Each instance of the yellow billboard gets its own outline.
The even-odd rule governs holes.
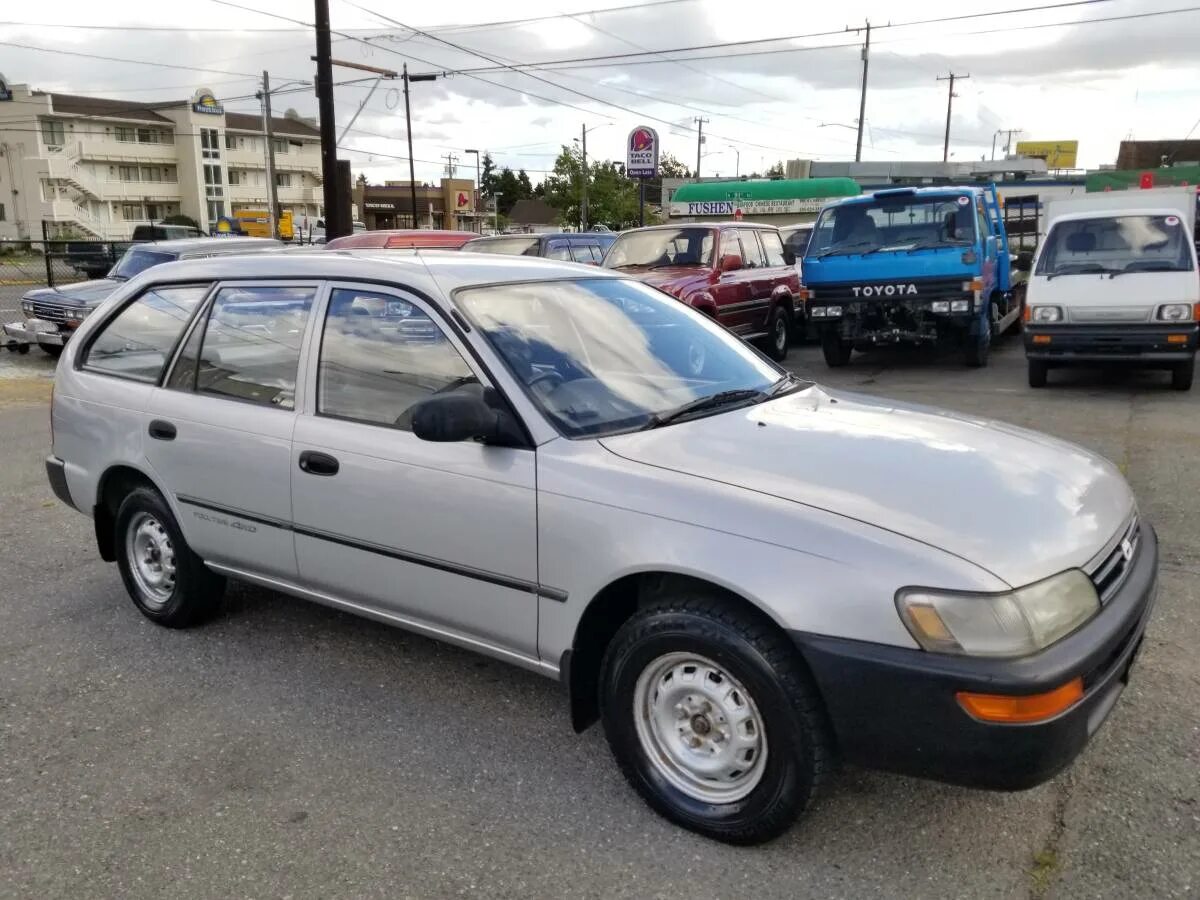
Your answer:
[[[1063,141],[1018,141],[1015,146],[1018,156],[1029,158],[1036,158],[1045,160],[1048,169],[1071,169],[1077,166],[1078,140],[1065,140]]]

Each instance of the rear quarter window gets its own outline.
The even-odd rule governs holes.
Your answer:
[[[208,291],[208,285],[198,286],[167,286],[150,289],[139,296],[103,325],[86,350],[83,365],[85,369],[156,384],[186,325]]]

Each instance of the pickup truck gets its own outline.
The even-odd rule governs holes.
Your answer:
[[[713,224],[664,225],[633,229],[620,233],[604,257],[603,267],[625,272],[707,314],[744,340],[761,342],[765,353],[778,362],[788,355],[793,330],[802,311],[795,305],[801,289],[796,266],[788,264],[779,230],[774,226],[743,222]]]
[[[1023,290],[1014,282],[1013,269],[1028,270],[1031,261],[1026,253],[1012,260],[996,187],[890,188],[829,204],[820,214],[803,259],[806,312],[819,331],[825,360],[831,368],[848,364],[853,351],[894,344],[951,344],[960,348],[967,366],[986,366],[992,339],[1011,327],[1019,327]]]

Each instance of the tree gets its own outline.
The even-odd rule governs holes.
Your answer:
[[[766,171],[766,177],[770,179],[783,179],[785,175],[784,167],[782,161],[777,161]]]
[[[659,173],[661,177],[674,178],[688,178],[692,177],[691,170],[682,162],[670,153],[665,153],[660,158]]]
[[[515,204],[522,199],[528,199],[534,195],[534,189],[526,172],[522,169],[516,175],[507,166],[500,170],[498,175],[494,176],[494,184],[489,193],[494,196],[499,193],[498,209],[502,215],[508,215]]]
[[[616,231],[636,224],[638,220],[637,183],[625,176],[623,166],[607,160],[596,162],[588,161],[588,225],[603,224]],[[567,224],[577,224],[580,220],[582,193],[582,158],[578,148],[563,146],[554,166],[553,174],[549,175],[543,183],[544,200],[559,212],[561,220]]]
[[[496,187],[496,166],[492,158],[489,153],[485,152],[482,157],[481,161],[480,180],[480,189],[482,194],[491,197]]]
[[[181,214],[174,214],[163,219],[161,224],[178,225],[189,226],[199,231],[199,224],[194,218]]]

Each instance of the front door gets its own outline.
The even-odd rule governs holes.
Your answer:
[[[737,231],[732,228],[720,231],[716,259],[718,266],[729,256],[737,256],[741,261],[741,267],[728,271],[720,271],[716,283],[711,289],[717,304],[717,318],[722,325],[736,332],[743,330],[748,320],[748,309],[753,303],[751,274],[746,268],[746,261]]]
[[[336,283],[330,292],[320,336],[319,358],[311,378],[312,407],[297,419],[290,464],[296,552],[301,583],[331,597],[529,658],[536,657],[537,587],[535,457],[533,450],[492,447],[475,442],[433,443],[416,438],[409,425],[413,405],[437,392],[464,391],[482,394],[485,378],[437,313],[413,294]]]
[[[220,285],[205,314],[198,317],[163,387],[154,390],[147,406],[148,433],[143,443],[148,461],[174,495],[181,513],[181,527],[192,548],[206,561],[267,576],[290,579],[297,573],[291,528],[289,461],[302,342],[319,285],[312,283],[258,283]]]

